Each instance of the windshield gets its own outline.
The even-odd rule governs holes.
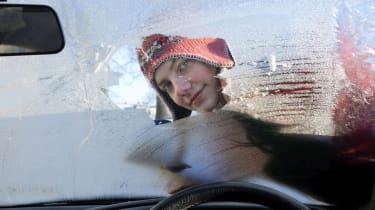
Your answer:
[[[375,161],[375,94],[374,52],[375,6],[373,1],[254,1],[228,0],[215,2],[207,1],[124,1],[120,0],[96,1],[15,1],[8,2],[47,5],[55,10],[62,28],[65,45],[62,51],[56,54],[0,57],[1,74],[0,81],[0,206],[71,200],[116,199],[132,199],[165,196],[189,185],[228,180],[242,180],[264,184],[286,192],[306,203],[338,203],[365,204],[371,195],[373,175],[371,171]],[[142,47],[142,40],[153,33],[193,38],[206,37],[222,37],[230,51],[226,58],[234,62],[213,76],[224,84],[218,91],[226,96],[225,101],[208,112],[193,108],[192,115],[176,120],[173,105],[190,107],[204,99],[200,91],[186,105],[178,102],[170,88],[163,92],[151,83],[141,70],[136,49]],[[176,65],[197,66],[201,60],[189,57],[188,62],[177,60]],[[185,76],[185,81],[180,76],[178,81],[186,82],[193,78]],[[155,73],[155,82],[165,81]],[[167,59],[157,65],[168,64]]]

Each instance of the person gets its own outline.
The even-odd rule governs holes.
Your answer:
[[[151,85],[156,91],[161,99],[167,106],[171,114],[173,120],[181,119],[190,116],[192,111],[203,112],[212,112],[222,107],[229,101],[229,97],[221,92],[226,83],[225,80],[221,79],[218,75],[224,68],[228,69],[235,66],[235,62],[233,57],[225,40],[221,38],[213,37],[191,38],[176,35],[172,36],[161,34],[152,34],[143,38],[142,47],[136,49],[141,70]]]

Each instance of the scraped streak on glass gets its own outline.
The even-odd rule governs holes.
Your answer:
[[[224,108],[238,111],[245,112],[254,117],[264,120],[292,126],[288,126],[285,131],[288,132],[314,134],[331,134],[334,130],[330,116],[330,109],[333,105],[333,99],[338,90],[338,85],[332,76],[334,76],[334,72],[329,72],[334,66],[325,58],[312,58],[311,56],[305,57],[284,59],[282,58],[276,61],[279,65],[276,64],[276,70],[272,71],[266,62],[257,60],[256,65],[260,63],[266,63],[267,70],[258,70],[256,66],[244,65],[244,67],[248,69],[240,68],[231,72],[227,71],[222,75],[228,80],[228,86],[224,89],[224,93],[228,94],[231,99],[230,103]]]

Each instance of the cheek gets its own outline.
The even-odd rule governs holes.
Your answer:
[[[207,68],[199,68],[201,69],[198,69],[190,76],[190,80],[193,81],[197,82],[199,81],[207,83],[214,83],[216,79],[216,72],[214,70]]]

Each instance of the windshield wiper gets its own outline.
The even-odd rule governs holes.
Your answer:
[[[92,210],[108,210],[117,209],[130,208],[139,207],[152,206],[156,204],[165,198],[160,197],[162,198],[157,198],[141,200],[137,200],[124,202],[117,203],[108,205],[91,208],[89,209]]]

